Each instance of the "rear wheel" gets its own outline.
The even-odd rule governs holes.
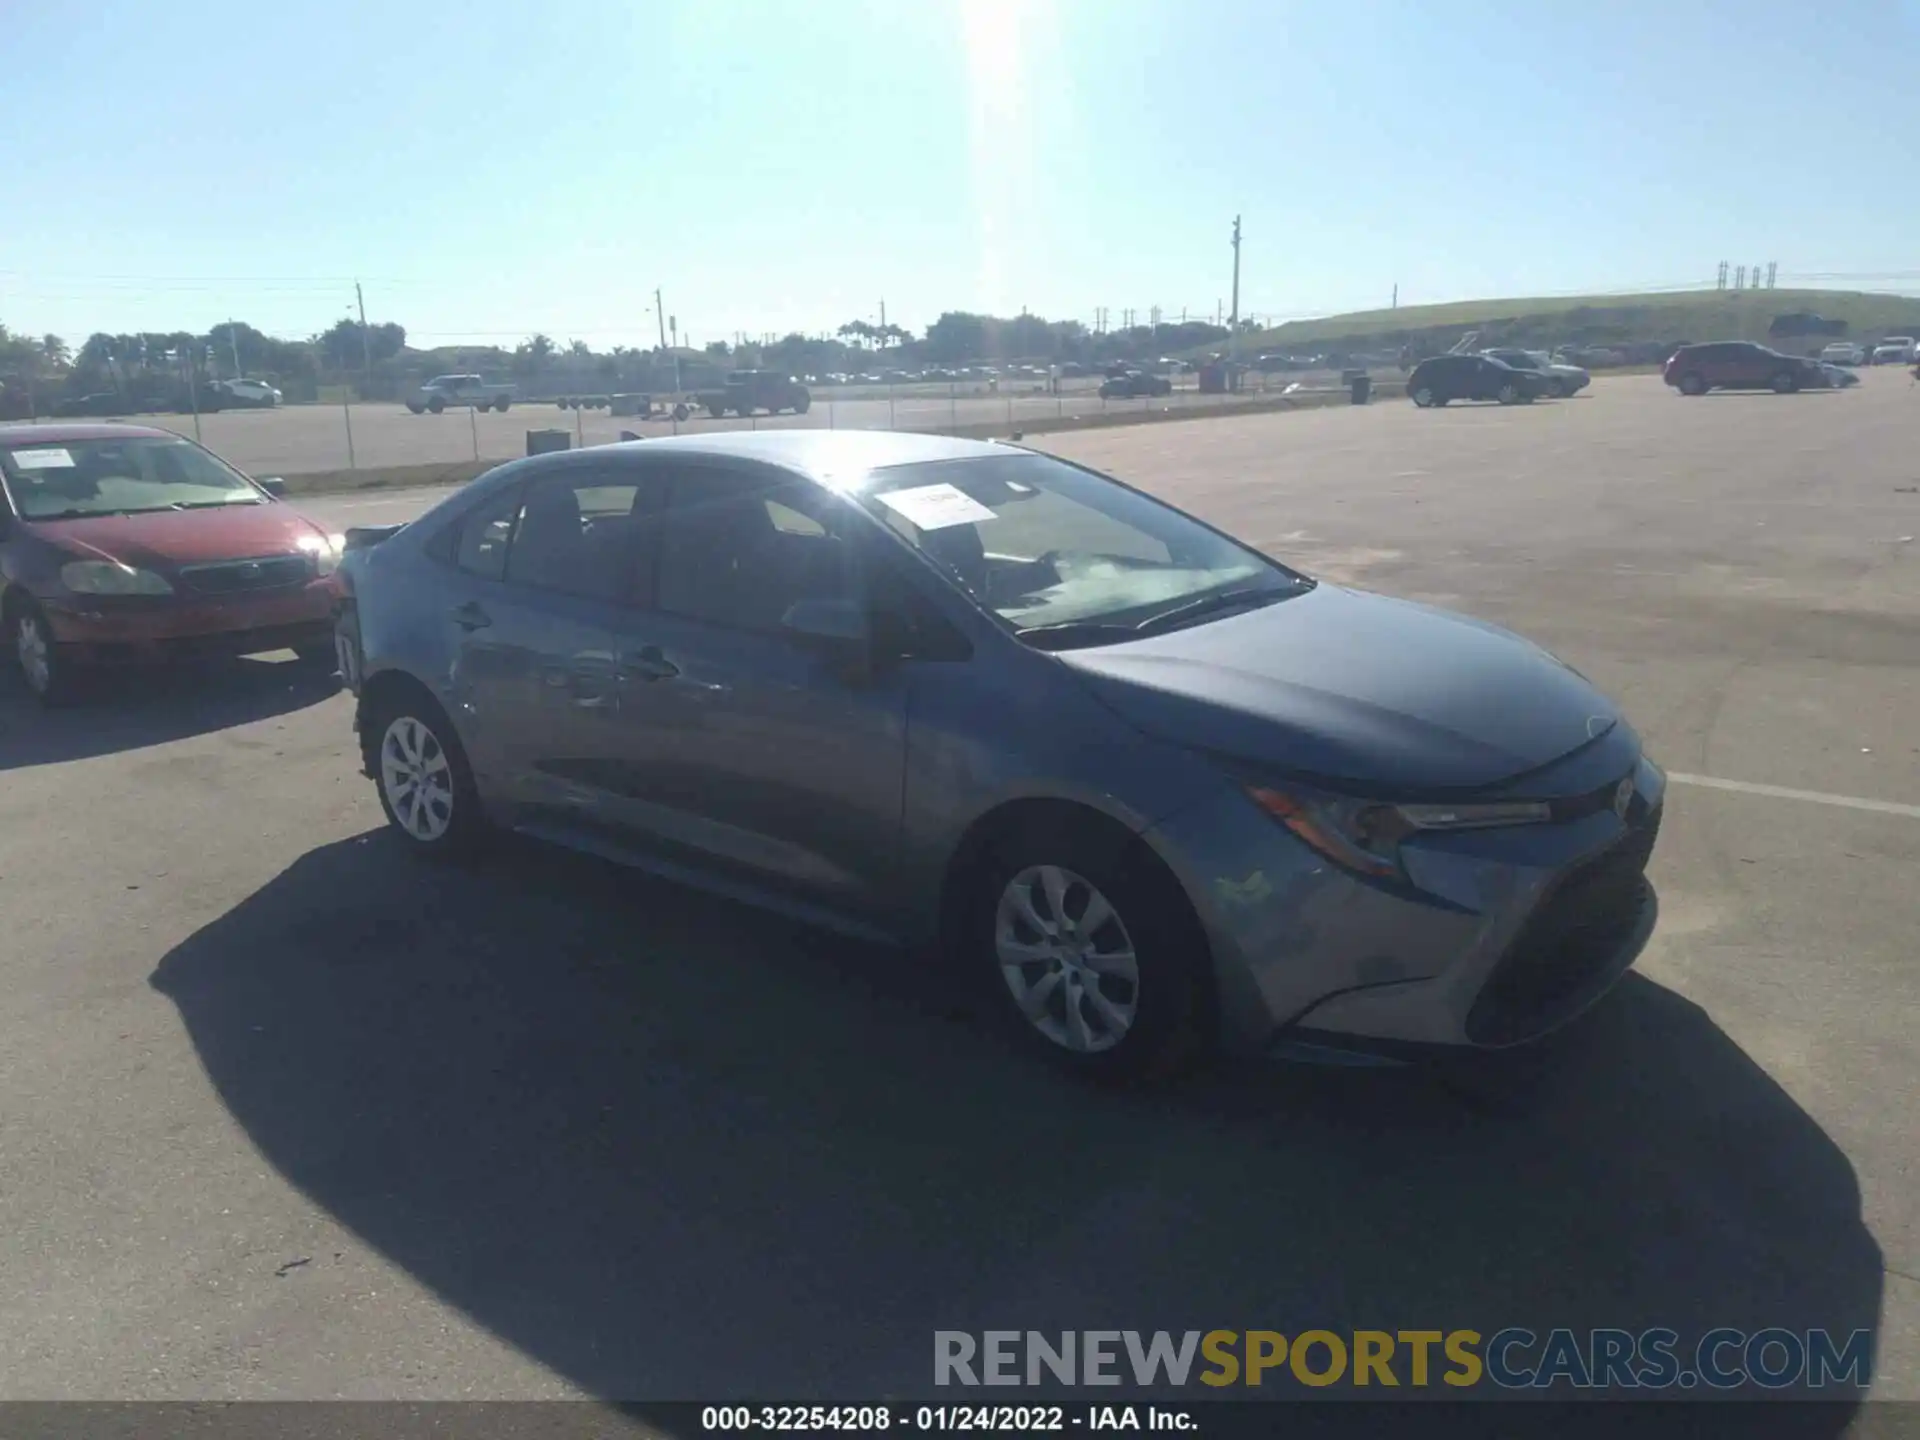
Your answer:
[[[407,402],[406,408],[412,413],[416,415],[424,413],[426,408],[424,404],[416,400],[412,400]]]
[[[1209,1033],[1204,939],[1175,880],[1128,838],[1097,827],[1067,824],[1024,831],[1002,843],[982,871],[962,934],[963,955],[986,968],[1003,1017],[1027,1046],[1072,1071],[1102,1079],[1127,1079],[1174,1074],[1203,1055]]]
[[[504,396],[497,399],[494,407],[498,412],[503,413],[508,411],[510,404],[509,398]]]
[[[1799,377],[1791,371],[1781,371],[1774,375],[1770,383],[1771,387],[1776,393],[1782,394],[1795,393],[1800,387]]]
[[[1522,398],[1522,392],[1511,382],[1505,382],[1499,386],[1495,394],[1496,401],[1503,405],[1511,405],[1519,402]]]
[[[470,854],[485,839],[487,827],[468,763],[454,729],[441,708],[421,689],[389,695],[372,706],[364,736],[380,802],[391,826],[415,852],[439,858]]]
[[[810,396],[802,395],[796,399],[792,408],[796,415],[805,415],[810,408]]]

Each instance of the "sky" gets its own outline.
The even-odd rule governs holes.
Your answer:
[[[568,0],[428,6],[332,0],[327,4],[89,3],[84,25],[55,0],[0,0],[0,323],[19,333],[203,329],[231,317],[298,339],[352,312],[358,280],[370,320],[403,323],[414,345],[512,343],[535,331],[604,348],[657,342],[656,286],[682,340],[832,330],[854,318],[920,330],[949,308],[1083,320],[1211,315],[1231,302],[1233,216],[1243,217],[1241,312],[1278,319],[1418,302],[1710,285],[1717,263],[1779,263],[1779,284],[1920,290],[1920,0],[1314,0]]]

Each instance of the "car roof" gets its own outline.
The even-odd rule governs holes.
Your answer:
[[[81,423],[14,423],[0,424],[0,444],[28,444],[109,439],[142,438],[182,439],[174,432],[161,428],[130,424],[97,422]]]
[[[775,465],[820,481],[890,466],[1021,453],[992,442],[899,431],[845,431],[809,428],[722,432],[646,439],[601,448],[647,454],[663,453],[722,457]]]

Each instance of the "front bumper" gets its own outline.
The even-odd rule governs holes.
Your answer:
[[[1602,998],[1632,966],[1652,933],[1658,908],[1643,871],[1658,833],[1664,802],[1665,776],[1639,756],[1636,741],[1627,756],[1605,743],[1577,765],[1571,781],[1603,796],[1628,771],[1635,782],[1624,819],[1609,806],[1551,825],[1422,836],[1403,851],[1420,893],[1373,884],[1331,864],[1296,840],[1237,792],[1227,792],[1156,827],[1146,836],[1183,881],[1209,936],[1223,1045],[1238,1053],[1273,1053],[1304,1045],[1389,1058],[1422,1051],[1498,1050],[1533,1041],[1566,1024]]]
[[[42,602],[57,641],[82,663],[109,663],[194,654],[246,654],[323,642],[330,638],[336,593],[329,577],[274,591],[212,598],[70,596]]]

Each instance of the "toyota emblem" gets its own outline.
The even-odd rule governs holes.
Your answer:
[[[1617,785],[1613,798],[1613,812],[1621,819],[1625,818],[1635,790],[1633,777],[1626,777]]]

